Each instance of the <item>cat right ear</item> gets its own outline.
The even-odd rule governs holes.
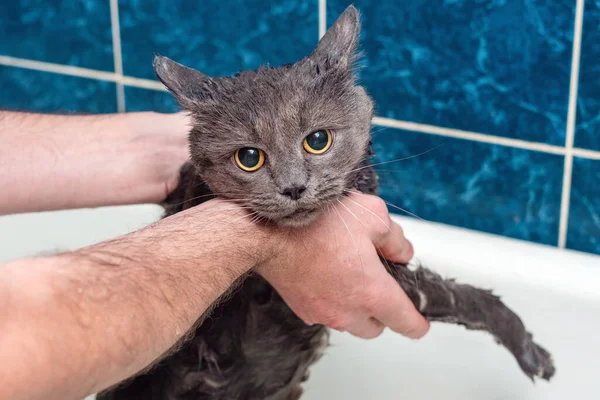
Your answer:
[[[320,67],[325,70],[337,68],[352,68],[354,63],[358,57],[357,52],[360,30],[360,15],[358,11],[354,6],[350,5],[346,9],[326,32],[319,42],[316,49],[309,58],[313,60]]]
[[[153,65],[155,73],[159,79],[173,95],[176,99],[184,108],[188,109],[196,104],[212,99],[211,88],[214,83],[210,77],[198,71],[178,63],[164,56],[157,55],[154,59]]]

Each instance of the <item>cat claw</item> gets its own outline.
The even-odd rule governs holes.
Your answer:
[[[549,352],[542,347],[536,344],[532,341],[529,341],[524,352],[520,355],[514,354],[523,372],[533,381],[537,377],[548,381],[555,375],[555,368],[553,360]]]

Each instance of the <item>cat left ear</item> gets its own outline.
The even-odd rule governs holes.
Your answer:
[[[167,88],[184,108],[189,108],[193,105],[212,98],[211,93],[211,88],[214,83],[210,77],[198,71],[178,63],[164,56],[157,55],[154,59],[153,65],[155,73],[159,79]]]
[[[359,40],[360,28],[360,16],[359,12],[354,6],[350,5],[338,18],[321,39],[317,47],[310,57],[318,66],[327,70],[335,68],[351,68],[357,57],[357,49]]]

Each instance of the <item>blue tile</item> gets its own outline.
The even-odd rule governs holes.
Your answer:
[[[433,2],[424,0],[403,1],[393,0],[355,0],[363,16],[363,46],[366,56],[362,78],[377,103],[378,114],[387,117],[564,146],[567,115],[575,0],[559,0],[538,2],[521,0],[446,0]],[[350,1],[346,0],[328,0],[328,23],[333,21]]]
[[[74,112],[97,113],[117,112],[115,83],[50,73],[10,67],[0,66],[0,108],[5,109],[25,111],[70,113]]]
[[[600,29],[600,1],[587,0],[585,4],[582,37],[578,95],[577,120],[575,140],[575,146],[595,150],[600,150],[600,83],[599,79],[600,75]]]
[[[568,231],[567,238],[567,247],[571,249],[600,254],[600,160],[594,160],[578,158],[574,158],[573,169]]]
[[[127,75],[153,79],[152,60],[156,52],[211,75],[228,75],[243,69],[255,68],[264,63],[276,65],[292,62],[309,54],[318,41],[318,1],[288,0],[267,1],[241,0],[176,0],[153,2],[138,0],[120,0],[119,4],[124,70]]]
[[[145,89],[141,88],[126,86],[125,88],[126,112],[141,111],[172,112],[180,111],[181,109],[176,102],[170,92]]]
[[[7,0],[0,2],[0,54],[43,61],[112,71],[114,66],[113,61],[111,27],[109,1],[85,0]]]
[[[424,219],[551,245],[557,245],[562,179],[563,157],[559,156],[519,149],[435,136],[395,129],[376,127],[374,141],[375,163],[416,155],[442,144],[439,148],[421,156],[375,167],[380,171],[380,194],[388,201],[415,214]],[[403,214],[397,210],[391,208],[394,213]]]

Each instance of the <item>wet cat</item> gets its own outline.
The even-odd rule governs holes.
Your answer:
[[[356,83],[355,70],[360,23],[358,10],[350,6],[325,34],[312,54],[292,65],[243,72],[231,77],[213,78],[159,56],[154,61],[155,73],[194,120],[190,135],[191,163],[182,168],[180,185],[166,201],[166,216],[211,199],[214,194],[241,202],[268,223],[290,226],[301,226],[317,219],[322,206],[343,197],[349,188],[374,195],[377,184],[375,172],[369,165],[373,102],[364,89]],[[183,344],[149,371],[99,396],[104,399],[298,399],[302,394],[301,383],[308,378],[308,367],[320,358],[328,343],[328,332],[324,326],[307,326],[295,315],[267,282],[255,275],[249,275],[229,297],[223,299]],[[555,372],[549,353],[534,343],[518,317],[490,292],[447,280],[424,268],[413,271],[402,265],[388,262],[390,272],[423,315],[430,320],[460,324],[472,329],[488,331],[514,355],[525,374],[550,379]]]

